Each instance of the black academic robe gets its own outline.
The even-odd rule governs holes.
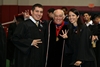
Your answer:
[[[0,25],[0,67],[6,67],[6,35],[3,28],[1,24]]]
[[[15,23],[11,23],[8,28],[8,32],[7,43],[7,59],[9,59],[11,63],[13,61],[14,57],[13,58],[14,54],[14,51],[15,47],[12,41],[12,37],[15,30],[17,26],[18,25],[14,22]]]
[[[97,36],[98,36],[98,40],[96,44],[97,57],[97,67],[100,67],[100,24],[97,25],[98,29]]]
[[[46,47],[45,40],[45,34],[46,36],[45,31],[45,23],[39,23],[39,25],[37,28],[36,24],[29,19],[25,21],[26,22],[21,23],[20,22],[15,31],[12,40],[13,38],[13,42],[16,48],[15,51],[15,67],[44,67],[45,63],[44,65],[45,61],[45,45]],[[31,44],[34,39],[41,39],[42,43],[40,43],[38,44],[39,48],[37,48],[31,45]]]
[[[94,30],[92,30],[96,33],[92,34],[98,36],[98,40],[96,42],[95,52],[97,63],[97,67],[100,67],[100,24],[94,24],[93,26]]]
[[[64,21],[69,22],[68,16],[65,16]]]
[[[58,40],[56,40],[56,27],[54,22],[53,21],[49,23],[48,30],[48,39],[47,52],[46,62],[46,66],[44,67],[62,67],[63,56],[65,41],[65,39],[64,39],[60,36],[58,34],[57,38],[58,36]],[[66,29],[67,31],[68,27],[66,23],[65,22],[64,27],[63,25],[59,33],[60,34],[62,34],[62,30],[66,31],[64,30]]]
[[[96,67],[95,60],[95,55],[92,48],[91,39],[91,32],[87,26],[83,25],[81,29],[80,28],[80,33],[77,33],[77,27],[72,26],[72,28],[73,29],[69,30],[69,36],[70,34],[69,39],[69,44],[72,54],[72,62],[71,63],[72,67],[74,67],[74,63],[79,60],[79,61],[83,61],[82,62],[81,66],[84,67]]]

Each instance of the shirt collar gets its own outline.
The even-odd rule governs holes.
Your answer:
[[[35,24],[36,22],[36,20],[31,16],[28,18],[33,21]]]
[[[93,21],[92,20],[87,23],[85,21],[86,25],[86,26],[93,25]]]

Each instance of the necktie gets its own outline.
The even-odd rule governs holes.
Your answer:
[[[39,22],[37,20],[36,24],[38,27]]]

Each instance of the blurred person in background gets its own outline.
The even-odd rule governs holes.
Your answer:
[[[48,8],[48,15],[50,19],[49,22],[52,21],[53,21],[54,14],[52,13],[56,10],[54,8],[50,8],[49,10]]]
[[[15,21],[13,23],[9,24],[8,31],[7,44],[7,59],[11,60],[10,61],[10,67],[13,67],[14,65],[13,61],[14,59],[14,55],[15,47],[12,41],[12,37],[15,30],[18,24],[24,21],[24,16],[21,14],[19,14],[14,17]]]
[[[100,15],[96,15],[94,19],[94,25],[92,25],[96,28],[94,29],[95,31],[95,35],[93,36],[95,43],[96,41],[96,45],[95,50],[97,51],[95,51],[97,63],[97,67],[100,67]]]
[[[6,67],[6,35],[2,25],[1,24],[0,22],[0,67]]]
[[[64,21],[68,22],[69,21],[68,18],[68,9],[65,7],[60,8],[64,11],[64,15],[65,15]]]

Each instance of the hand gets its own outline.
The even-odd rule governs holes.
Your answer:
[[[92,41],[97,40],[98,40],[98,36],[94,36],[93,34],[92,39]]]
[[[92,35],[92,41],[96,40],[95,39],[94,35],[93,37]]]
[[[13,21],[13,22],[17,22],[15,15]]]
[[[96,37],[95,35],[95,40],[99,40],[97,35]]]
[[[24,17],[25,18],[29,18],[30,17],[29,10],[25,10],[25,12],[22,12],[22,13]]]
[[[76,66],[80,66],[82,63],[82,61],[77,61],[73,64]]]
[[[32,45],[36,47],[36,48],[40,48],[38,46],[38,43],[42,43],[41,39],[35,39],[34,41],[33,39]]]
[[[59,34],[61,37],[65,39],[68,38],[67,33],[69,32],[65,30],[65,33],[62,29],[62,34],[63,35]]]

